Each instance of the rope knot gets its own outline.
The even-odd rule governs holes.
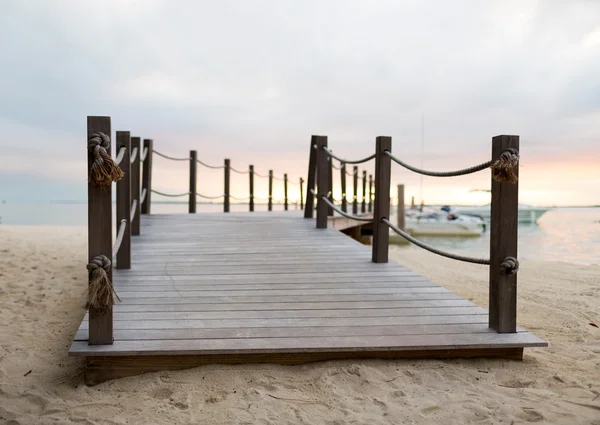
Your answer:
[[[91,260],[87,267],[89,274],[88,299],[87,306],[88,309],[92,308],[100,312],[107,312],[114,304],[114,299],[113,294],[121,301],[114,289],[113,285],[108,276],[112,266],[110,259],[104,255],[98,255]]]
[[[496,160],[492,166],[492,176],[496,181],[503,182],[515,183],[518,181],[518,177],[514,171],[514,168],[518,165],[519,159],[519,153],[517,149],[513,148],[508,148],[507,150],[501,153],[500,157]]]
[[[512,257],[508,257],[504,259],[504,260],[500,265],[500,269],[504,274],[509,275],[515,275],[519,270],[519,262],[516,258]]]
[[[103,132],[93,133],[88,142],[88,151],[93,154],[94,160],[90,169],[89,178],[90,182],[95,185],[103,188],[121,179],[124,174],[108,153],[111,145],[110,137]]]

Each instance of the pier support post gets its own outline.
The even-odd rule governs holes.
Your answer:
[[[119,166],[125,175],[116,184],[116,193],[117,201],[116,208],[117,234],[122,220],[126,220],[127,222],[121,246],[117,254],[116,265],[117,269],[131,269],[131,208],[132,204],[131,195],[131,164],[130,155],[131,149],[130,132],[126,131],[117,131],[116,136],[115,152],[119,152],[121,148],[125,148],[125,154]]]
[[[354,165],[353,170],[353,196],[352,211],[353,215],[359,214],[358,213],[358,167]]]
[[[508,257],[517,258],[518,232],[518,183],[500,182],[492,179],[491,192],[490,252],[489,310],[489,327],[500,333],[515,333],[517,328],[516,320],[517,312],[517,274],[511,275],[501,271],[500,265]],[[502,135],[493,137],[492,144],[492,161],[496,161],[504,151],[510,148],[519,150],[519,136]],[[518,175],[518,164],[514,171]]]
[[[284,174],[284,210],[287,211],[288,211],[288,175],[286,174]]]
[[[249,169],[249,210],[250,212],[254,212],[254,166],[250,164]]]
[[[392,153],[391,137],[383,136],[379,136],[376,140],[375,177],[375,189],[376,193],[375,198],[372,251],[372,261],[376,263],[388,263],[389,239],[389,228],[386,223],[381,222],[383,218],[389,219],[390,207],[391,158],[383,153],[387,150]]]
[[[225,159],[224,162],[224,204],[223,202],[225,214],[230,212],[230,159]]]
[[[93,185],[88,179],[88,262],[100,254],[112,259],[112,191],[110,187],[104,188]],[[111,306],[102,312],[91,307],[89,313],[89,345],[109,345],[113,343],[113,312]],[[93,153],[88,151],[88,141],[94,133],[103,133],[112,138],[110,117],[87,116],[87,130],[86,149],[88,161],[88,174],[95,160]],[[112,281],[112,266],[107,273],[108,279]],[[111,156],[112,145],[106,152]]]
[[[397,195],[398,199],[397,204],[397,225],[401,230],[405,230],[405,207],[404,196],[405,188],[404,184],[398,184],[397,189]]]
[[[313,218],[314,212],[314,197],[310,191],[315,189],[316,179],[317,154],[316,147],[317,136],[312,134],[310,144],[309,159],[309,163],[307,179],[306,198],[305,203],[304,214],[304,218]]]
[[[373,190],[372,192],[373,186],[373,175],[371,174],[369,175],[368,194],[368,212],[370,213],[372,212],[373,196]]]
[[[304,180],[301,176],[299,180],[300,199],[300,209],[304,209],[303,189]]]
[[[268,211],[272,211],[273,209],[273,170],[269,170],[268,177]]]
[[[329,156],[327,157],[328,161],[328,192],[327,196],[330,202],[334,204],[333,191],[333,160],[334,159]],[[332,216],[334,215],[334,211],[332,207],[328,206],[328,216]]]
[[[317,186],[318,190],[317,205],[317,213],[316,228],[323,229],[327,228],[328,220],[328,211],[329,207],[322,199],[323,196],[327,198],[329,190],[329,155],[322,149],[327,146],[327,136],[318,136],[316,141],[317,147]]]
[[[363,169],[362,180],[362,196],[361,213],[366,213],[366,193],[367,175],[367,171]]]
[[[141,161],[142,149],[140,137],[131,137],[131,149],[137,151],[136,155],[130,169],[131,179],[131,197],[136,203],[134,210],[133,219],[131,219],[131,234],[134,236],[140,235],[141,213],[140,183]]]
[[[342,163],[340,168],[341,186],[341,191],[342,195],[341,206],[343,212],[347,212],[347,208],[346,189],[346,164]]]
[[[153,147],[153,140],[149,139],[143,139],[144,146],[144,150],[148,149],[147,150],[147,154],[144,160],[143,165],[142,188],[146,190],[145,197],[141,207],[141,214],[151,214],[152,177],[152,169]]]
[[[196,213],[197,199],[197,151],[191,149],[190,154],[190,167],[189,202],[189,213]]]

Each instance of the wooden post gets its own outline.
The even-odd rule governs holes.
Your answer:
[[[117,254],[117,259],[116,269],[131,269],[131,205],[131,169],[130,150],[131,146],[130,139],[130,132],[126,131],[117,131],[116,136],[115,152],[119,152],[123,146],[125,149],[125,154],[119,166],[124,174],[123,178],[116,183],[116,189],[117,203],[116,208],[117,234],[122,220],[126,220],[127,222],[121,246]]]
[[[328,192],[327,196],[330,202],[334,204],[333,193],[333,158],[332,158],[328,156]],[[329,205],[328,207],[328,216],[333,216],[334,214],[334,210]]]
[[[352,212],[355,216],[358,212],[358,167],[354,165],[353,170],[353,197]]]
[[[411,198],[411,209],[415,209],[415,198],[413,195]]]
[[[518,232],[518,183],[498,182],[492,178],[491,193],[490,253],[489,312],[489,327],[500,333],[516,333],[517,297],[517,275],[504,274],[500,269],[501,263],[508,257],[517,258]],[[519,149],[519,136],[502,135],[492,138],[492,161],[496,161],[504,151],[510,148]],[[514,171],[518,176],[518,164]]]
[[[346,185],[346,164],[342,162],[340,169],[341,184],[342,200],[341,207],[343,212],[347,212]]]
[[[272,211],[273,207],[273,170],[269,170],[268,177],[268,211]]]
[[[376,196],[375,197],[373,233],[373,242],[372,261],[376,263],[388,263],[389,239],[389,229],[388,225],[382,222],[383,217],[389,220],[390,206],[390,188],[391,166],[391,158],[383,153],[385,150],[392,152],[391,137],[379,136],[376,140],[375,187]]]
[[[94,185],[88,180],[88,261],[99,255],[104,255],[110,259],[112,258],[112,192],[111,188],[104,189]],[[112,307],[103,313],[91,308],[89,312],[89,345],[113,344],[113,315]],[[94,133],[101,132],[111,137],[111,117],[87,116],[87,130],[86,149],[88,161],[88,175],[94,160],[94,154],[87,149],[88,141]],[[112,267],[108,273],[108,277],[112,282]],[[111,156],[111,147],[107,151]]]
[[[284,210],[287,211],[288,211],[288,175],[286,174],[284,174]]]
[[[189,213],[196,213],[197,199],[197,151],[191,149],[190,154],[190,182],[189,189],[190,193],[189,198]]]
[[[142,204],[141,209],[142,214],[151,214],[151,201],[152,179],[152,169],[153,147],[153,140],[149,139],[144,139],[143,141],[145,150],[147,147],[147,154],[143,164],[142,187],[144,189],[146,189],[146,193],[144,201]]]
[[[132,200],[136,201],[134,216],[133,220],[131,222],[131,234],[134,236],[140,235],[141,213],[140,183],[141,162],[140,157],[141,159],[142,149],[140,137],[131,137],[131,150],[138,149],[130,170],[131,178],[131,196]]]
[[[300,196],[300,209],[304,209],[303,189],[304,180],[301,176],[299,180]]]
[[[361,213],[366,213],[366,193],[367,175],[367,171],[363,169],[362,184],[362,196]]]
[[[229,214],[230,210],[230,159],[225,159],[224,162],[224,212]]]
[[[317,152],[315,147],[318,136],[312,135],[310,143],[309,159],[309,163],[307,179],[307,187],[305,204],[304,213],[304,218],[313,218],[314,210],[314,197],[311,192],[311,189],[314,190],[316,181]]]
[[[249,169],[249,210],[250,212],[254,212],[254,166],[250,164]]]
[[[329,168],[330,164],[329,157],[322,147],[327,147],[327,136],[317,136],[317,185],[318,191],[316,228],[323,229],[327,228],[328,220],[328,212],[329,206],[320,198],[323,196],[327,197],[329,189]]]
[[[373,196],[373,191],[372,193],[373,185],[373,176],[371,173],[369,176],[368,195],[368,212],[370,213],[372,212]]]
[[[405,206],[404,197],[405,199],[404,191],[405,187],[404,184],[398,184],[397,189],[397,195],[398,199],[397,208],[397,225],[401,230],[405,230]]]

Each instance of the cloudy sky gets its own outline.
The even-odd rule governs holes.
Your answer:
[[[86,199],[86,115],[111,115],[114,130],[129,130],[134,135],[154,139],[156,150],[182,157],[195,148],[202,160],[218,165],[228,156],[234,167],[244,169],[252,162],[260,174],[272,168],[277,176],[287,172],[294,181],[306,174],[310,134],[328,134],[331,149],[351,159],[373,153],[376,135],[392,135],[394,152],[406,161],[420,166],[423,147],[425,168],[444,170],[468,166],[489,159],[494,134],[518,134],[521,138],[521,202],[538,204],[600,204],[600,1],[515,1],[259,0],[217,1],[101,0],[1,0],[0,35],[0,199],[17,200]],[[489,196],[468,191],[489,188],[489,172],[447,180],[424,178],[422,195],[428,203],[485,203]],[[187,171],[184,164],[155,159],[154,188],[172,192],[187,191]],[[218,171],[202,171],[198,190],[208,195],[221,194],[222,174]],[[406,183],[408,196],[421,197],[419,176],[394,167],[393,184]],[[235,175],[234,195],[247,196],[247,178]],[[264,194],[267,186],[261,180],[258,195]]]

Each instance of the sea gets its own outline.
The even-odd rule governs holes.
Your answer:
[[[584,265],[600,264],[600,208],[596,207],[582,208],[552,208],[540,218],[537,224],[520,224],[519,229],[519,258],[566,262]],[[0,226],[16,225],[49,226],[87,226],[87,203],[68,202],[28,203],[0,202]],[[421,237],[420,239],[432,246],[451,252],[470,256],[489,257],[490,234],[487,230],[481,237],[472,238],[450,237]],[[152,212],[156,214],[187,214],[187,203],[152,203]],[[222,204],[199,204],[197,213],[214,213],[222,211]],[[232,204],[231,212],[247,212],[247,204]],[[267,211],[267,204],[256,204],[256,211]],[[299,204],[290,204],[289,210],[299,210]],[[399,247],[408,250],[421,248],[411,245]],[[283,211],[283,205],[275,204],[273,210]]]

